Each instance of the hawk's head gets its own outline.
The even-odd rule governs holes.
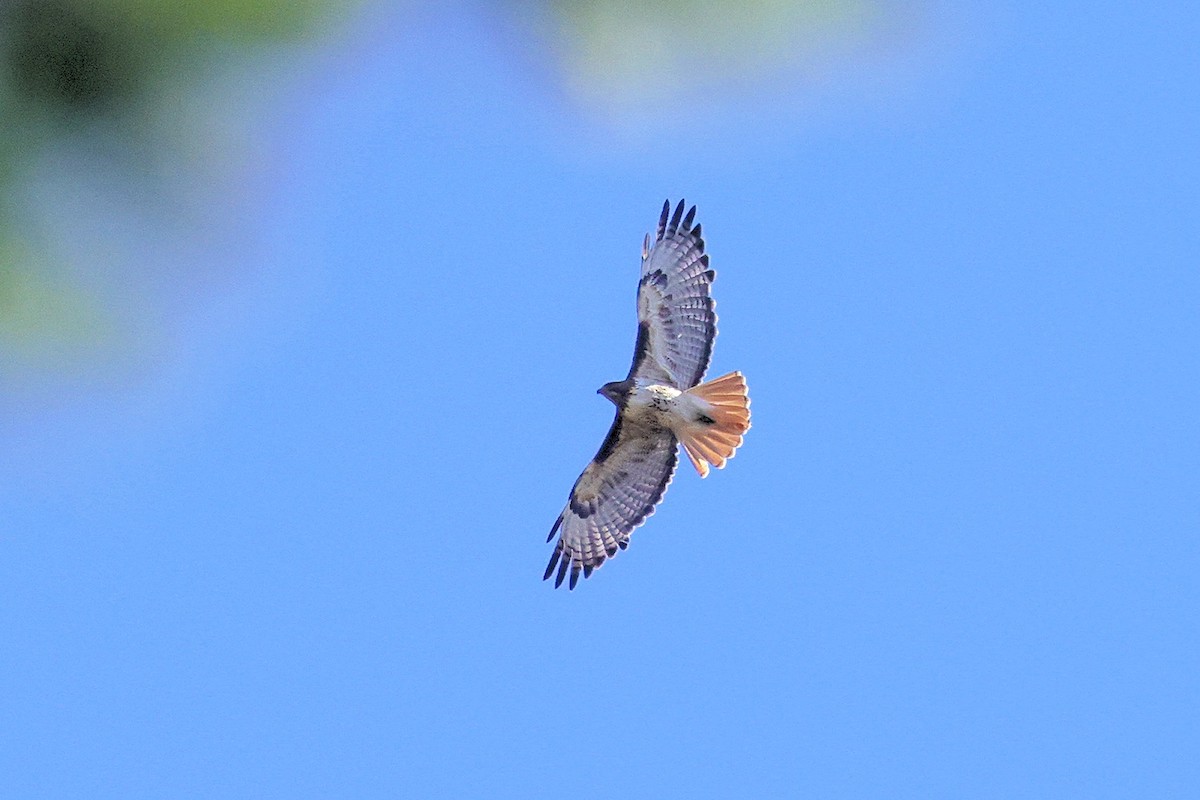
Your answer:
[[[602,395],[619,407],[621,407],[632,386],[630,380],[622,380],[624,381],[609,382],[596,391]]]

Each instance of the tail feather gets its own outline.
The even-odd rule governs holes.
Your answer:
[[[698,473],[702,478],[707,477],[709,470],[708,464],[696,455],[689,446],[687,440],[681,440],[684,446],[684,451]]]
[[[704,418],[683,428],[677,433],[687,455],[701,477],[707,477],[709,464],[722,469],[743,441],[743,436],[750,426],[749,397],[745,379],[740,372],[732,372],[685,391],[699,402]]]

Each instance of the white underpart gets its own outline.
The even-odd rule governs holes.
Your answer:
[[[699,420],[701,416],[711,416],[712,408],[705,400],[666,385],[650,383],[646,385],[637,385],[627,401],[625,411],[627,415],[644,424],[667,427],[678,437],[683,430],[705,427]]]

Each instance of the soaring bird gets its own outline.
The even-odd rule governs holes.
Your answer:
[[[672,213],[669,199],[664,204],[653,243],[647,233],[643,245],[637,297],[638,331],[632,364],[626,379],[605,384],[597,391],[617,406],[614,421],[598,452],[576,481],[566,504],[546,540],[559,536],[543,578],[554,576],[556,589],[569,572],[569,589],[574,589],[581,573],[585,579],[608,558],[627,547],[632,532],[654,512],[674,474],[680,445],[701,477],[707,477],[710,464],[721,469],[734,454],[750,425],[749,400],[746,382],[741,372],[732,372],[702,384],[717,336],[715,305],[709,292],[716,273],[710,268],[699,223],[694,226],[695,205],[684,214],[685,203],[681,200]]]

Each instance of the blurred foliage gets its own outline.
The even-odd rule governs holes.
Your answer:
[[[10,121],[20,125],[22,113],[42,106],[77,113],[128,96],[138,71],[135,60],[143,51],[118,28],[108,25],[94,9],[82,10],[66,5],[48,4],[25,0],[9,6],[4,13],[1,28],[5,33],[4,56],[9,82],[9,97],[14,115]]]
[[[97,345],[110,341],[115,332],[113,326],[98,304],[77,286],[69,282],[56,282],[53,278],[54,270],[45,268],[40,262],[43,256],[39,250],[27,246],[24,240],[11,236],[0,240],[0,341],[9,344],[7,358],[0,359],[0,367],[29,366],[28,360],[54,365],[68,358],[81,341]]]
[[[170,0],[9,0],[0,7],[0,105],[3,113],[1,154],[12,160],[11,136],[25,134],[53,135],[56,131],[41,126],[49,115],[52,125],[83,125],[97,115],[129,112],[137,101],[151,100],[144,93],[193,64],[185,56],[224,41],[250,45],[297,37],[315,30],[333,4],[331,0],[212,0],[202,3],[181,3]]]
[[[290,39],[315,33],[335,9],[350,7],[352,3],[336,3],[329,0],[206,0],[202,2],[180,2],[176,0],[94,0],[83,5],[119,13],[128,19],[137,19],[139,29],[156,32],[166,39],[190,39],[204,34],[227,38],[267,39]]]
[[[3,0],[0,4],[0,369],[14,360],[56,366],[60,358],[87,357],[106,342],[113,322],[104,315],[105,304],[84,288],[89,282],[72,279],[72,265],[55,262],[45,244],[54,235],[42,229],[47,221],[30,209],[26,193],[48,151],[64,147],[119,161],[118,170],[147,157],[146,146],[162,146],[154,121],[179,103],[180,88],[202,77],[206,54],[227,54],[229,46],[248,49],[275,42],[292,41],[319,31],[335,9],[345,11],[347,4],[324,0],[207,0],[197,3],[168,0]]]
[[[106,214],[110,194],[157,211],[173,203],[229,206],[229,194],[205,183],[204,169],[232,170],[239,159],[236,128],[247,120],[211,91],[250,86],[254,52],[324,34],[360,3],[327,0],[0,0],[0,373],[14,360],[57,368],[65,360],[91,358],[110,341],[117,309],[96,291],[107,274],[127,298],[139,294],[135,281],[110,275],[139,268],[113,260],[120,247],[104,240],[108,260],[78,230],[78,212]],[[579,108],[615,126],[642,124],[640,112],[685,116],[712,92],[781,71],[847,45],[860,46],[893,23],[905,0],[503,0],[493,8],[528,22],[541,39],[528,50],[556,55],[555,74],[579,100]],[[190,220],[192,228],[220,227],[203,218]],[[156,233],[143,226],[137,239]],[[408,0],[408,11],[422,4]]]
[[[887,29],[899,15],[900,5],[893,0],[602,0],[549,0],[549,38],[557,49],[572,89],[613,116],[655,103],[685,100],[714,86],[744,83],[847,47],[859,47]]]

